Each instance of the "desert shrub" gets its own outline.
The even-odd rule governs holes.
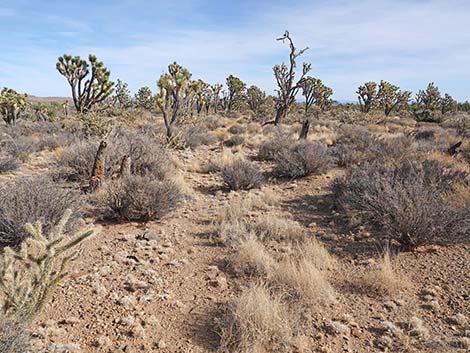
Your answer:
[[[23,325],[15,320],[4,318],[0,318],[0,352],[5,353],[24,353],[30,351],[30,335]]]
[[[22,161],[26,161],[28,159],[29,155],[37,151],[37,147],[32,137],[28,136],[15,136],[5,135],[0,138],[0,148],[2,151],[7,153],[11,156]]]
[[[160,181],[151,176],[132,175],[124,179],[112,181],[105,186],[101,192],[97,195],[95,201],[102,214],[102,218],[120,221],[124,220],[133,221],[140,221],[144,222],[161,218],[177,207],[182,200],[183,196],[182,192],[176,184],[170,181]]]
[[[10,172],[15,170],[18,169],[19,165],[17,159],[10,155],[6,153],[2,152],[0,152],[0,174]]]
[[[337,164],[342,167],[358,164],[367,159],[370,154],[368,149],[378,140],[363,126],[343,125],[339,130],[336,144],[333,150],[333,155]]]
[[[458,233],[466,230],[465,213],[462,209],[462,205],[458,206],[450,202],[449,198],[454,189],[454,185],[467,183],[468,175],[463,171],[453,170],[436,161],[429,160],[422,162],[403,162],[395,166],[387,166],[379,163],[360,166],[351,168],[344,177],[337,179],[333,184],[333,190],[335,198],[339,206],[347,211],[351,217],[358,217],[363,221],[369,222],[379,228],[389,237],[399,242],[405,249],[409,250],[421,245],[429,243],[439,238],[457,237]]]
[[[282,177],[296,178],[306,176],[310,174],[320,174],[326,171],[331,164],[331,159],[326,146],[320,143],[315,143],[307,141],[299,141],[294,144],[277,152],[274,158],[276,164],[275,173]]]
[[[429,140],[435,138],[435,131],[433,130],[432,130],[427,129],[416,132],[414,135],[414,138],[418,140]]]
[[[258,168],[254,163],[247,161],[243,159],[237,159],[232,162],[223,166],[221,173],[222,173],[223,180],[226,186],[232,190],[241,190],[239,189],[247,190],[253,188],[259,187],[264,179],[262,174]]]
[[[78,195],[73,191],[56,184],[50,179],[46,177],[22,177],[6,183],[0,186],[0,193],[2,196],[0,199],[0,246],[18,246],[29,234],[24,225],[29,222],[41,221],[45,232],[49,232],[54,225],[58,223],[66,209],[72,209],[78,211],[80,206]],[[67,231],[73,229],[76,225],[80,215],[75,211],[70,221]]]
[[[293,348],[289,346],[292,339],[292,326],[288,310],[279,297],[272,294],[268,288],[264,285],[251,285],[230,303],[229,307],[225,316],[220,322],[219,333],[221,337],[221,343],[222,349],[229,351],[244,352],[289,352]]]
[[[240,124],[235,124],[231,126],[230,127],[228,130],[231,134],[243,134],[245,131],[245,127]]]
[[[295,142],[291,136],[284,132],[279,130],[280,129],[275,129],[273,134],[265,141],[260,145],[258,152],[258,158],[262,160],[273,160],[274,158],[281,150],[286,149],[290,146],[295,143]]]
[[[230,147],[242,145],[245,141],[245,137],[242,135],[233,135],[227,140],[223,143],[228,147]]]
[[[187,147],[194,149],[202,145],[211,145],[216,144],[218,140],[214,133],[210,132],[203,128],[198,126],[190,127],[183,130],[183,138]]]
[[[113,170],[117,170],[124,155],[129,155],[131,160],[131,173],[141,175],[152,175],[158,179],[164,179],[172,169],[172,164],[169,155],[161,145],[147,136],[135,133],[127,133],[123,132],[112,137],[108,143],[108,146],[105,151],[105,164],[108,176]],[[97,149],[99,144],[99,140],[93,139],[78,142],[66,148],[59,153],[55,160],[56,167],[53,173],[54,177],[64,179],[68,181],[84,181],[89,179]]]
[[[90,140],[83,140],[73,144],[59,152],[59,153],[55,158],[55,169],[51,172],[54,179],[62,179],[73,182],[87,180],[90,176],[91,171],[94,159],[99,142]]]
[[[226,120],[226,119],[220,116],[214,115],[210,115],[206,117],[203,122],[207,129],[212,130],[212,131],[225,126]]]
[[[170,159],[169,155],[162,145],[157,141],[150,139],[146,136],[135,133],[125,133],[116,137],[110,141],[110,147],[107,152],[109,164],[117,168],[123,155],[128,154],[131,159],[131,173],[143,176],[150,175],[158,179],[162,180],[174,169]]]

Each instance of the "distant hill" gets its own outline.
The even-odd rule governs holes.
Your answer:
[[[69,103],[73,103],[73,101],[71,97],[41,97],[32,95],[28,95],[28,101],[30,101],[32,103],[37,103],[41,102],[48,103],[56,103],[54,102],[62,103],[65,101],[69,101]]]

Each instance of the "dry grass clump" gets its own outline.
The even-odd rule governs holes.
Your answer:
[[[468,231],[469,224],[466,220],[468,215],[467,205],[451,202],[452,197],[455,193],[456,186],[463,185],[468,189],[468,174],[462,171],[449,169],[437,161],[431,160],[420,162],[403,162],[395,166],[388,166],[377,164],[368,164],[350,169],[345,176],[336,180],[332,186],[335,198],[339,206],[345,210],[351,218],[359,216],[362,221],[367,222],[381,229],[383,233],[401,244],[405,250],[411,250],[421,245],[429,244],[437,239],[451,241],[457,240]]]
[[[5,353],[24,353],[30,351],[30,335],[26,329],[25,329],[24,325],[12,320],[4,318],[0,318],[0,352]]]
[[[304,140],[295,143],[287,148],[282,149],[275,154],[274,159],[276,164],[275,173],[282,177],[296,178],[306,176],[312,174],[320,174],[326,171],[331,166],[331,159],[326,146],[320,143],[313,143]]]
[[[286,307],[278,296],[272,294],[265,284],[254,284],[242,292],[231,304],[220,328],[221,344],[222,351],[251,352],[291,352],[290,344],[293,337],[289,313]]]
[[[78,199],[78,195],[73,191],[56,184],[50,179],[46,177],[22,177],[6,183],[0,186],[0,246],[10,246],[15,247],[21,244],[23,240],[30,235],[24,225],[29,222],[41,221],[44,227],[44,232],[49,232],[55,224],[57,224],[62,217],[65,209],[71,209],[78,210],[80,206]],[[75,211],[73,216],[69,223],[70,229],[75,226],[80,215]]]
[[[151,176],[132,175],[122,179],[109,182],[95,197],[94,201],[101,212],[102,217],[105,219],[120,221],[124,220],[146,222],[152,220],[156,220],[161,218],[179,206],[183,198],[183,194],[179,187],[173,182],[168,180],[163,181],[157,180]]]
[[[259,241],[254,234],[249,234],[245,239],[241,239],[236,249],[236,252],[229,259],[231,266],[236,272],[252,276],[264,276],[269,275],[274,267],[275,261],[266,249],[264,245]]]
[[[256,219],[248,224],[249,228],[255,232],[261,240],[279,240],[302,241],[306,233],[305,228],[297,222],[293,220],[281,217],[275,214],[266,214],[256,218]]]
[[[338,263],[337,259],[332,255],[328,251],[322,242],[321,242],[315,238],[312,238],[307,240],[300,244],[297,253],[302,257],[313,263],[315,267],[321,271],[333,270],[337,267]]]
[[[259,187],[262,183],[264,179],[263,175],[255,164],[246,160],[242,159],[237,159],[231,163],[224,165],[221,172],[222,172],[223,181],[228,188],[232,190],[239,190],[241,189],[246,190]]]
[[[404,274],[397,270],[392,263],[390,253],[387,249],[379,260],[375,263],[371,269],[366,272],[363,278],[363,282],[366,287],[380,294],[394,296],[411,286],[411,284]]]
[[[320,303],[325,304],[334,302],[336,296],[335,291],[326,278],[324,273],[318,269],[310,259],[303,257],[299,259],[288,259],[278,264],[274,272],[274,282],[281,286],[290,294],[293,299],[309,303]]]

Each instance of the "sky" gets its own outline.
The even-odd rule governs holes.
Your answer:
[[[384,79],[405,89],[415,92],[426,87],[429,82],[435,82],[443,93],[448,93],[460,101],[470,100],[470,0],[312,0],[308,1],[276,0],[240,0],[236,1],[204,0],[153,1],[133,0],[82,0],[78,1],[50,0],[1,0],[0,5],[0,85],[38,96],[70,96],[70,89],[65,79],[55,69],[56,58],[64,53],[86,57],[93,52],[111,71],[111,76],[114,81],[118,78],[128,83],[133,92],[144,85],[156,90],[156,81],[170,62],[176,61],[191,71],[194,79],[200,78],[210,83],[224,83],[227,76],[233,73],[249,85],[255,84],[271,95],[277,86],[272,71],[273,65],[288,61],[289,48],[287,44],[275,40],[289,29],[296,47],[310,47],[299,60],[299,70],[303,61],[312,63],[311,76],[319,78],[334,91],[333,98],[340,101],[356,101],[356,88],[364,82]]]

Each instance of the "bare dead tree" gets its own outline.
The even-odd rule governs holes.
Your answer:
[[[309,49],[308,47],[301,50],[296,49],[288,31],[286,30],[283,36],[277,39],[284,42],[287,40],[290,46],[289,67],[285,64],[277,65],[273,67],[274,74],[279,88],[277,91],[278,95],[276,103],[276,115],[275,120],[265,124],[270,124],[278,125],[282,119],[286,117],[292,105],[304,79],[311,68],[311,64],[303,63],[303,67],[301,76],[297,82],[295,79],[296,59]]]

